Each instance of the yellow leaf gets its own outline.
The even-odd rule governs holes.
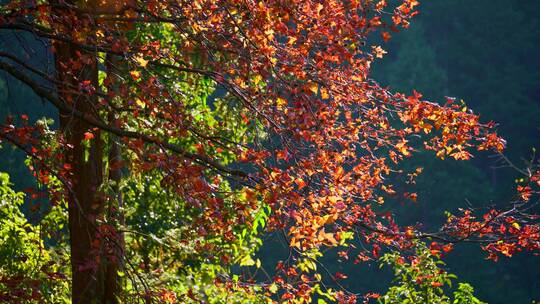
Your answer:
[[[309,86],[309,90],[315,94],[317,94],[318,90],[318,85],[315,83],[311,83]]]
[[[250,255],[247,255],[242,258],[240,262],[240,266],[251,266],[255,265],[255,261],[252,259]]]
[[[140,72],[138,71],[134,71],[136,70],[132,71],[131,70],[130,74],[134,80],[138,80],[140,77]]]
[[[253,81],[255,85],[258,85],[261,81],[262,80],[262,76],[260,75],[256,75],[255,77],[254,75]]]
[[[323,87],[321,87],[320,92],[321,90],[321,95],[322,99],[327,99],[329,98],[329,94],[327,89]]]
[[[295,248],[301,249],[301,246],[299,241],[294,237],[292,237],[290,241],[290,247],[297,247]]]
[[[343,176],[344,175],[344,171],[343,166],[342,168],[341,166],[337,168],[334,175],[335,178],[339,178]]]
[[[272,293],[273,294],[274,294],[278,291],[278,287],[277,284],[273,283],[268,287],[268,291]]]
[[[341,198],[338,196],[329,196],[328,199],[332,204],[334,204],[338,202]]]
[[[272,40],[274,37],[274,30],[270,29],[269,29],[265,31],[265,33],[267,37],[268,40]]]
[[[293,45],[297,40],[297,38],[292,36],[290,37],[289,37],[288,41],[288,45]]]
[[[139,105],[141,108],[145,108],[146,107],[146,103],[145,103],[141,100],[138,98],[135,100],[137,105]]]
[[[405,156],[411,155],[410,154],[410,153],[406,144],[407,142],[407,140],[402,140],[402,141],[396,144],[395,147],[395,148]]]
[[[320,13],[323,9],[324,8],[323,4],[319,3],[318,5],[317,3],[317,14],[321,14]]]
[[[316,271],[317,267],[314,261],[310,260],[306,260],[305,263],[308,269],[312,269],[312,270]]]
[[[447,152],[443,149],[439,150],[436,154],[437,157],[441,159],[444,159],[444,157],[446,153]]]
[[[326,233],[325,236],[326,242],[327,240],[330,245],[331,246],[336,246],[338,243],[334,236],[330,233]]]
[[[521,227],[520,227],[519,223],[515,222],[513,222],[512,225],[513,227],[519,230],[520,230]]]
[[[276,101],[277,106],[280,110],[281,109],[285,106],[287,105],[287,101],[284,99],[280,97],[278,97]]]
[[[146,67],[149,61],[144,59],[142,56],[138,56],[134,58],[135,62],[140,66],[142,67]]]
[[[351,78],[352,80],[357,81],[363,81],[363,77],[362,77],[358,75],[353,75]]]

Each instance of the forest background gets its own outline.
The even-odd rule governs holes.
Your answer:
[[[531,147],[540,148],[540,55],[540,1],[504,0],[455,1],[433,0],[424,2],[410,29],[396,34],[386,47],[388,55],[374,66],[373,78],[395,90],[409,93],[415,88],[430,100],[443,100],[447,94],[462,100],[486,121],[492,120],[500,123],[499,134],[508,141],[507,157],[518,165],[532,153]],[[480,154],[471,162],[462,162],[418,156],[408,161],[407,166],[414,167],[421,163],[425,170],[415,185],[419,200],[414,204],[397,201],[399,217],[404,225],[422,222],[427,227],[438,227],[445,220],[444,211],[465,203],[477,206],[506,201],[514,194],[514,189],[507,186],[513,184],[517,174],[510,168],[498,168],[493,158]],[[540,298],[540,257],[520,253],[511,259],[502,258],[496,263],[482,261],[485,257],[477,246],[461,244],[446,259],[449,269],[463,280],[475,286],[477,297],[489,303],[529,303]],[[33,119],[45,116],[54,116],[52,107],[35,105],[40,103],[30,90],[23,85],[10,80],[4,73],[0,71],[0,121],[8,114],[27,114]],[[377,263],[354,266],[350,263],[338,263],[335,257],[330,256],[326,263],[350,276],[343,284],[353,290],[385,292],[389,282],[389,269],[379,269]],[[5,145],[0,152],[0,171],[8,172],[17,191],[32,186],[34,182],[23,162],[25,155]],[[269,236],[258,256],[264,264],[271,268],[282,254],[279,249],[283,246],[278,237]],[[0,50],[10,49],[10,37],[4,35],[0,41]],[[44,62],[47,58],[34,58],[36,63]]]

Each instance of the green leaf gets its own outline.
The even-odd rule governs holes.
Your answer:
[[[252,266],[256,264],[256,263],[252,258],[250,255],[245,255],[240,261],[240,266]]]

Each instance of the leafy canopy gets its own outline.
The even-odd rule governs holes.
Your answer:
[[[212,295],[222,299],[222,293],[235,292],[265,296],[293,303],[310,302],[316,293],[330,300],[353,304],[357,299],[355,292],[330,287],[345,276],[336,272],[329,283],[321,274],[320,259],[324,248],[339,248],[340,256],[359,262],[378,258],[385,247],[404,251],[414,246],[416,239],[431,237],[445,244],[466,241],[481,242],[492,259],[526,249],[535,250],[540,248],[538,224],[526,211],[540,179],[537,169],[526,172],[517,198],[502,209],[473,210],[463,209],[451,215],[438,232],[421,231],[421,227],[400,227],[391,214],[377,211],[389,196],[402,195],[414,202],[417,193],[398,193],[388,181],[390,177],[414,179],[422,171],[400,172],[398,166],[404,159],[423,150],[433,151],[434,157],[469,160],[475,150],[502,152],[505,142],[494,132],[495,123],[482,123],[477,115],[450,97],[440,103],[426,101],[418,91],[409,95],[391,92],[369,77],[371,64],[386,53],[380,44],[402,28],[407,28],[419,4],[416,0],[388,1],[133,1],[39,1],[31,3],[14,1],[1,7],[0,27],[31,33],[51,45],[58,73],[52,76],[27,65],[23,59],[3,52],[0,68],[60,110],[62,120],[78,120],[85,129],[75,136],[63,131],[50,131],[42,124],[32,124],[27,117],[9,118],[0,130],[0,138],[26,151],[34,161],[33,170],[55,205],[68,198],[68,207],[77,205],[69,190],[78,186],[76,170],[68,156],[82,144],[86,165],[98,155],[110,173],[122,167],[125,173],[121,181],[104,172],[99,178],[104,181],[91,191],[114,208],[102,209],[91,220],[97,235],[92,242],[94,258],[77,271],[96,271],[104,258],[112,263],[119,254],[132,274],[126,286],[127,298],[133,295],[173,301],[176,295],[199,301]],[[231,265],[260,266],[251,256],[258,243],[257,235],[263,226],[268,232],[281,231],[288,242],[289,256],[276,266],[276,274],[258,285],[248,276],[228,275]],[[121,149],[122,159],[106,158],[116,145]],[[115,251],[125,234],[126,257]],[[126,222],[114,221],[117,212],[125,215]],[[218,291],[195,282],[200,281],[220,287]],[[124,194],[123,205],[118,204],[118,193]],[[60,188],[50,186],[55,180],[64,186]],[[161,274],[171,267],[174,273]]]

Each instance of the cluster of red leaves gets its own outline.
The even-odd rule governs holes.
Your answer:
[[[69,179],[71,168],[70,164],[64,163],[64,154],[58,151],[58,146],[60,146],[64,149],[72,149],[69,145],[65,143],[61,136],[54,137],[54,141],[59,145],[51,145],[49,141],[53,138],[52,134],[47,134],[45,125],[41,123],[37,123],[33,125],[29,124],[29,119],[27,115],[21,115],[19,126],[16,126],[14,117],[8,116],[5,121],[0,127],[0,140],[4,141],[17,147],[25,152],[31,160],[29,168],[40,185],[47,189],[50,200],[53,205],[58,204],[65,194],[65,191],[56,187],[48,187],[53,177],[57,178],[68,187],[71,184]],[[37,199],[43,197],[42,191],[30,188],[26,190],[32,199]]]
[[[524,250],[537,251],[540,249],[540,230],[535,222],[539,217],[530,215],[519,217],[510,214],[514,214],[512,209],[503,212],[492,209],[478,218],[474,216],[470,210],[463,210],[463,214],[458,217],[454,216],[449,217],[448,222],[445,227],[449,232],[451,242],[458,243],[463,240],[476,240],[480,243],[485,243],[482,248],[488,252],[488,258],[497,262],[499,254],[510,257],[517,252]]]
[[[450,216],[445,227],[449,232],[452,237],[452,242],[458,242],[466,239],[468,240],[475,239],[485,244],[481,247],[488,253],[488,258],[497,262],[499,255],[510,257],[516,253],[524,250],[528,250],[536,253],[540,248],[540,228],[538,224],[539,215],[529,214],[523,211],[529,208],[532,203],[531,200],[540,194],[540,170],[536,167],[529,170],[528,178],[524,180],[522,184],[517,186],[516,198],[509,205],[508,209],[490,209],[489,211],[475,215],[473,210],[463,210],[460,216]]]
[[[0,300],[9,303],[21,303],[24,301],[34,301],[42,299],[42,296],[39,288],[42,283],[40,280],[29,280],[23,277],[12,277],[14,276],[3,278],[5,277],[0,278],[0,283],[10,289],[6,292],[0,292]]]
[[[145,300],[145,301],[161,303],[167,304],[172,303],[178,303],[178,301],[177,297],[175,293],[169,290],[165,289],[160,289],[158,290],[152,291],[148,290],[139,292],[133,295],[137,297]]]
[[[435,150],[437,156],[465,160],[470,158],[472,149],[502,151],[504,143],[493,130],[494,124],[480,124],[478,116],[449,101],[444,105],[424,101],[416,91],[410,96],[388,92],[368,77],[372,62],[386,53],[380,45],[370,44],[380,34],[385,41],[401,28],[406,28],[416,12],[417,0],[402,0],[393,8],[385,1],[263,1],[203,0],[167,2],[151,0],[118,2],[110,7],[96,8],[65,5],[39,5],[38,10],[27,9],[23,2],[13,2],[0,22],[6,27],[28,30],[43,38],[75,44],[86,51],[94,50],[125,59],[130,74],[119,84],[112,72],[103,81],[103,92],[81,75],[84,68],[95,63],[96,58],[80,52],[62,67],[70,72],[55,81],[70,78],[76,80],[68,95],[98,98],[97,113],[114,113],[115,122],[103,123],[109,117],[80,117],[97,128],[120,137],[127,149],[135,155],[131,170],[142,173],[158,170],[164,171],[163,186],[173,190],[191,206],[201,211],[192,224],[202,236],[223,235],[227,241],[234,238],[231,227],[248,221],[260,198],[272,208],[269,229],[285,229],[293,255],[300,256],[306,251],[323,246],[336,247],[345,241],[347,232],[361,230],[356,237],[372,246],[371,252],[359,252],[357,262],[376,257],[383,246],[408,247],[412,238],[423,235],[410,227],[400,228],[388,214],[381,216],[373,211],[372,204],[384,204],[384,195],[395,192],[385,180],[399,162],[420,149]],[[173,76],[191,82],[185,75],[209,78],[241,104],[243,123],[262,127],[268,138],[265,143],[255,144],[242,140],[231,145],[229,139],[222,139],[220,127],[199,125],[188,105],[179,97],[187,93],[167,85]],[[516,209],[505,212],[490,211],[478,221],[469,210],[449,219],[444,232],[455,241],[475,237],[494,240],[484,247],[490,253],[496,251],[509,255],[520,248],[538,249],[538,227],[535,223],[514,225]],[[275,283],[284,289],[283,299],[308,298],[314,281],[290,259]],[[224,208],[217,175],[231,177],[251,187],[247,201],[239,201],[235,209]],[[124,32],[153,24],[165,25],[177,38],[153,41],[151,33],[133,42]],[[216,145],[251,165],[251,173],[234,170],[220,163]],[[185,149],[177,143],[194,138],[201,144]],[[54,105],[71,109],[74,101],[67,97]],[[342,302],[354,302],[354,296],[341,292],[336,295]],[[529,190],[526,185],[520,190],[523,200],[529,196]],[[93,140],[95,133],[87,133],[84,140]],[[201,244],[199,251],[209,250],[209,244]],[[34,14],[35,22],[23,17]],[[104,13],[107,9],[115,11],[113,15]],[[415,201],[416,193],[407,196]]]

